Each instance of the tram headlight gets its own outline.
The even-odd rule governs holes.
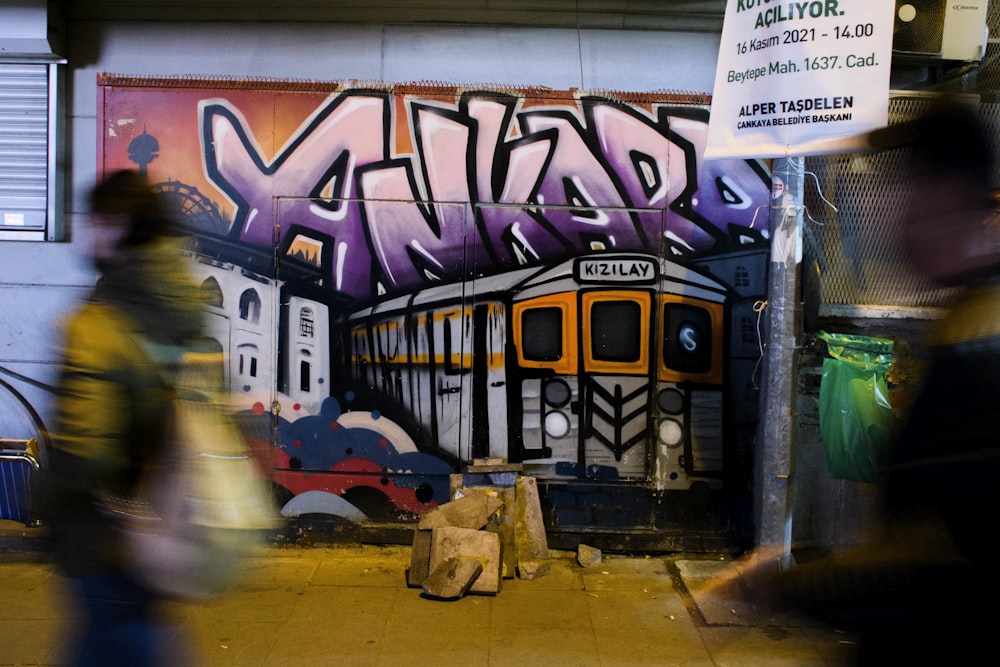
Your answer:
[[[658,425],[658,440],[669,448],[675,448],[680,446],[683,441],[683,430],[680,423],[674,419],[666,418],[660,421]]]
[[[555,407],[561,407],[567,404],[571,396],[571,391],[569,386],[564,380],[558,379],[554,379],[546,382],[543,388],[543,394],[545,402],[549,405]]]
[[[661,390],[658,395],[657,400],[658,406],[663,413],[675,415],[682,414],[684,406],[684,397],[680,390],[672,388]]]
[[[546,414],[544,420],[544,429],[547,436],[553,438],[561,438],[566,436],[570,430],[570,420],[562,411],[551,411]]]

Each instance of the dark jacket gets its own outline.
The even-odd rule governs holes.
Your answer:
[[[992,567],[995,556],[994,540],[985,517],[992,515],[1000,498],[1000,313],[1000,281],[1000,277],[965,288],[935,327],[930,338],[930,359],[923,389],[914,404],[894,451],[888,479],[888,507],[895,520],[932,520],[940,522],[963,556],[979,566]]]

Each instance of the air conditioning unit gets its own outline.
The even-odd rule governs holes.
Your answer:
[[[987,0],[896,0],[893,36],[893,52],[902,56],[911,56],[920,59],[978,62],[984,57],[988,34],[987,21]]]

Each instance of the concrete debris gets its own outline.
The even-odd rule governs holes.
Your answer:
[[[443,561],[453,558],[463,558],[476,560],[482,564],[482,571],[472,584],[468,592],[483,594],[495,594],[500,591],[502,578],[501,573],[500,542],[497,534],[486,531],[447,526],[433,529],[429,571],[433,573]]]
[[[542,577],[549,574],[551,567],[551,561],[545,560],[522,560],[518,562],[517,570],[519,577],[526,580],[530,580]]]
[[[516,486],[512,485],[504,487],[482,487],[489,493],[502,500],[503,506],[502,510],[492,517],[484,529],[496,533],[499,537],[501,546],[502,576],[506,578],[514,578],[517,564],[515,546],[515,526]]]
[[[463,557],[450,557],[442,561],[433,569],[425,580],[422,586],[425,596],[436,599],[445,600],[455,600],[461,598],[468,592],[483,570],[483,565],[478,559]]]
[[[482,489],[470,489],[460,497],[455,497],[450,501],[428,511],[421,518],[418,525],[418,529],[425,530],[446,526],[460,527],[476,530],[483,528],[487,523],[490,516],[502,509],[504,504],[502,500]]]
[[[424,587],[426,597],[451,600],[458,589],[464,594],[498,594],[504,578],[519,576],[527,580],[545,576],[550,571],[549,556],[536,479],[521,475],[521,464],[508,464],[502,458],[475,459],[465,474],[452,475],[450,482],[451,500],[424,514],[415,531],[407,582],[411,587]],[[468,568],[466,561],[475,561],[482,567],[464,590],[454,581],[463,579]],[[436,581],[445,576],[449,581]]]
[[[431,541],[431,530],[415,530],[412,548],[410,566],[407,571],[407,585],[413,587],[421,587],[429,574]]]
[[[577,560],[579,565],[585,568],[593,567],[601,564],[602,560],[602,554],[599,549],[583,544],[578,545]]]
[[[518,561],[539,560],[549,559],[549,554],[545,530],[540,504],[536,478],[523,476],[518,479],[517,483],[515,517],[515,537],[516,557]]]

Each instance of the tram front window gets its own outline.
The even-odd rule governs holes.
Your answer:
[[[638,362],[641,358],[641,342],[642,310],[640,305],[633,301],[600,301],[594,303],[590,313],[592,355],[594,360],[621,363]]]
[[[713,355],[711,332],[712,328],[711,316],[706,309],[684,304],[666,304],[663,311],[663,358],[667,368],[686,373],[705,373],[711,371]]]
[[[563,334],[562,330],[563,320],[563,314],[561,309],[552,307],[526,309],[522,316],[523,338],[523,356],[526,360],[551,362],[560,360],[563,355],[562,344]]]

